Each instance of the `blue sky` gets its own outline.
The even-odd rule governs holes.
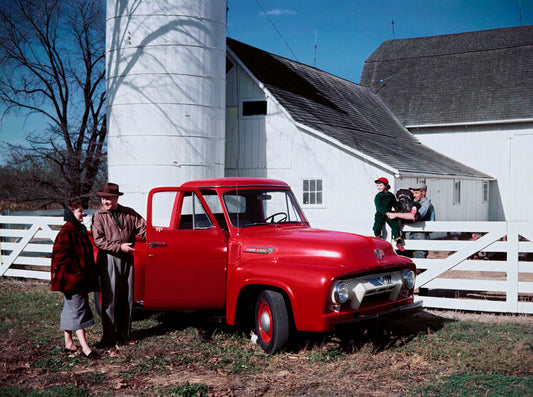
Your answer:
[[[257,0],[228,0],[227,36],[267,51],[310,65],[315,66],[315,39],[317,44],[316,67],[330,73],[354,82],[359,82],[364,62],[379,45],[386,40],[438,35],[481,30],[520,26],[520,9],[522,9],[522,25],[533,25],[533,0]]]
[[[386,40],[408,38],[528,25],[533,25],[533,0],[301,0],[228,0],[227,36],[267,51],[308,64],[353,82],[359,82],[364,62],[379,45]],[[23,142],[24,132],[36,127],[31,118],[26,120],[22,117],[11,117],[0,122],[0,141]],[[315,59],[315,41],[317,46]]]

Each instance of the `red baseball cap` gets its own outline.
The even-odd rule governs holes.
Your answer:
[[[382,183],[386,185],[389,185],[388,179],[384,177],[381,177],[376,180],[375,179],[375,183]]]

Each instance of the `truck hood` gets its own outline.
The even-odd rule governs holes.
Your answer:
[[[386,241],[376,238],[349,233],[316,229],[308,227],[283,225],[273,226],[243,228],[241,234],[241,259],[253,261],[257,259],[263,261],[269,257],[274,261],[295,264],[342,267],[346,273],[359,272],[364,269],[375,270],[381,267],[388,268],[393,264],[404,265],[411,262],[408,258],[396,255],[391,245]]]

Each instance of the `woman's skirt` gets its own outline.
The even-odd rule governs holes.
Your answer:
[[[88,294],[71,294],[65,295],[64,293],[64,303],[60,320],[60,329],[67,331],[73,331],[86,328],[94,324],[94,317],[89,305]]]

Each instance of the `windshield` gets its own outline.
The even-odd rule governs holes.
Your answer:
[[[287,190],[245,189],[240,189],[224,193],[223,200],[232,225],[238,227],[269,224],[290,223],[296,223],[307,222],[302,213],[291,191]]]

